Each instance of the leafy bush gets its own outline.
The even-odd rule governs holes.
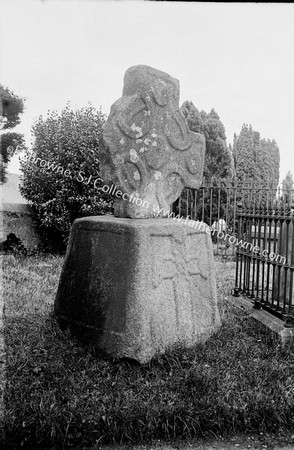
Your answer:
[[[34,143],[32,149],[26,150],[21,161],[21,167],[23,174],[21,192],[31,202],[36,214],[36,224],[39,232],[47,244],[51,243],[50,250],[64,250],[69,235],[70,225],[77,217],[106,214],[111,212],[112,204],[110,197],[103,193],[101,189],[103,183],[99,175],[99,161],[98,154],[100,137],[106,117],[101,111],[96,109],[90,104],[86,107],[74,111],[68,103],[60,115],[55,111],[49,111],[46,118],[40,117],[33,126]]]

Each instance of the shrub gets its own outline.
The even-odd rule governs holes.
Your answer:
[[[99,175],[99,161],[98,154],[100,137],[106,117],[100,110],[96,110],[92,105],[74,111],[68,103],[60,115],[55,111],[49,111],[46,118],[40,116],[33,126],[34,143],[30,150],[26,150],[21,160],[21,169],[23,173],[21,191],[24,196],[31,202],[36,214],[36,225],[39,232],[48,245],[51,241],[51,250],[64,250],[69,234],[71,224],[77,217],[106,214],[111,212],[112,204],[110,197],[101,191],[102,181]]]

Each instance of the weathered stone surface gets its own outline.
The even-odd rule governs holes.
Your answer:
[[[81,218],[74,222],[63,270],[55,303],[55,311],[61,323],[69,325],[73,333],[84,342],[90,343],[98,349],[116,357],[127,357],[135,359],[142,363],[146,362],[154,356],[180,344],[188,347],[206,338],[216,329],[220,322],[217,306],[213,255],[210,235],[203,231],[206,227],[193,229],[193,221],[189,221],[188,226],[171,219],[134,220],[107,216]]]
[[[171,219],[159,219],[169,211],[170,204],[179,197],[183,187],[199,188],[201,182],[204,162],[205,141],[202,135],[190,132],[183,116],[179,110],[179,82],[165,73],[146,66],[134,66],[125,73],[123,96],[113,105],[107,122],[104,128],[100,149],[101,175],[104,181],[115,186],[115,213],[116,217],[90,217],[74,221],[63,270],[55,303],[55,311],[61,324],[68,325],[78,338],[117,358],[126,357],[135,359],[142,363],[146,362],[156,355],[179,345],[187,347],[207,338],[218,326],[220,322],[217,306],[213,256],[210,229],[190,220],[184,224]]]
[[[114,213],[116,217],[145,218],[162,216],[164,212],[159,209],[168,210],[170,205],[179,197],[183,187],[198,188],[201,183],[203,170],[205,149],[205,138],[200,134],[191,132],[179,108],[179,82],[167,74],[147,66],[141,65],[129,68],[125,74],[124,81],[123,96],[113,104],[106,125],[105,123],[99,156],[101,164],[101,175],[105,182],[112,183],[124,194],[124,198],[114,198]],[[128,200],[133,193],[132,200],[138,197],[140,201],[134,202]]]

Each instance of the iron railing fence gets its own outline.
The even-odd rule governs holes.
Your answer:
[[[174,213],[180,217],[189,217],[193,220],[199,221],[203,221],[214,229],[225,231],[228,235],[237,237],[238,229],[237,211],[238,205],[253,204],[258,203],[267,210],[274,201],[279,205],[293,202],[294,195],[292,190],[283,191],[282,187],[278,187],[272,182],[256,182],[247,179],[240,181],[233,178],[229,179],[216,179],[204,180],[199,189],[184,189],[178,201],[174,203],[172,208]],[[216,247],[216,253],[227,254],[235,254],[236,248],[236,244],[217,237],[216,231],[213,235],[213,241]]]
[[[234,296],[244,295],[252,300],[256,309],[264,309],[283,320],[286,327],[294,327],[294,303],[293,294],[294,288],[293,284],[294,280],[294,209],[288,201],[293,199],[293,191],[289,191],[289,196],[285,195],[279,196],[269,202],[265,202],[261,199],[256,202],[245,201],[239,208],[237,212],[238,220],[238,241],[243,243],[236,245],[236,271]]]

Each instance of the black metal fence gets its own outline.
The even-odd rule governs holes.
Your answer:
[[[180,198],[173,206],[173,212],[181,216],[205,222],[214,230],[225,230],[226,239],[221,238],[214,240],[216,247],[216,253],[236,255],[236,271],[234,296],[243,295],[250,298],[256,308],[263,308],[283,320],[286,327],[294,327],[294,190],[284,190],[269,183],[258,183],[247,180],[240,182],[233,179],[227,180],[214,179],[209,181],[204,181],[198,190],[185,189]],[[219,235],[213,232],[214,238]]]
[[[258,204],[267,209],[275,202],[277,206],[289,204],[293,198],[293,191],[283,191],[281,187],[276,187],[272,182],[262,183],[246,180],[239,181],[235,179],[213,179],[204,181],[199,189],[185,189],[178,201],[174,203],[173,208],[174,213],[184,217],[188,216],[194,220],[204,221],[214,230],[224,231],[228,235],[237,237],[238,233],[238,220],[237,213],[238,205],[249,205]],[[236,243],[227,239],[218,238],[216,231],[213,236],[216,253],[224,255],[229,254],[234,255],[236,252]]]
[[[266,310],[285,321],[285,327],[294,327],[294,303],[293,294],[294,288],[293,284],[294,280],[294,209],[283,199],[277,198],[267,205],[262,202],[244,205],[238,212],[238,244],[236,250],[236,272],[234,296],[245,295],[254,301],[254,307],[258,309],[262,308]]]

